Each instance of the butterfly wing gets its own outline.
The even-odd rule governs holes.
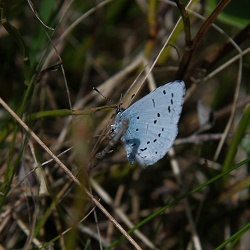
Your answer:
[[[131,164],[136,160],[140,165],[145,166],[152,165],[163,157],[170,149],[178,133],[178,126],[177,126],[180,116],[184,99],[185,91],[185,85],[183,81],[174,81],[158,88],[142,98],[124,111],[117,114],[116,123],[121,123],[122,120],[127,119],[129,120],[128,128],[121,138],[126,150],[128,159]]]

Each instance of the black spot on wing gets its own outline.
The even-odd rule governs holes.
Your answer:
[[[155,107],[155,103],[154,99],[152,99],[153,105],[154,109]]]

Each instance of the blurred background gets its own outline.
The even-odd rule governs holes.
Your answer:
[[[163,1],[149,0],[65,1],[55,0],[33,1],[10,1],[0,1],[1,24],[0,29],[0,56],[1,60],[0,81],[0,188],[0,243],[1,249],[223,249],[250,249],[249,168],[249,124],[250,110],[249,105],[250,21],[248,1]],[[157,87],[174,80],[185,80],[187,92],[179,125],[179,133],[171,152],[153,166],[142,168],[137,164],[129,165],[124,147],[118,142],[110,153],[99,161],[95,156],[109,144],[109,131],[114,117],[116,104],[126,108],[135,94],[134,102]],[[81,186],[40,146],[36,138],[30,135],[12,114],[8,107],[12,109],[64,164],[79,181]],[[131,229],[129,237],[113,223],[112,218],[127,232]],[[104,96],[111,99],[113,103],[96,92],[93,87],[97,88]],[[86,193],[85,189],[92,193],[96,200]]]

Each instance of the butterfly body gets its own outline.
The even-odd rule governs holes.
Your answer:
[[[121,137],[121,140],[125,147],[129,163],[133,164],[136,160],[140,165],[145,166],[152,165],[162,158],[171,148],[178,133],[178,122],[181,114],[185,93],[185,85],[183,81],[175,81],[159,87],[133,104],[126,110],[119,109],[114,123],[111,127],[112,134],[116,134],[121,128],[123,121],[128,121],[128,127]]]

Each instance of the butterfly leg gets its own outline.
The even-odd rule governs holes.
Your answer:
[[[127,119],[122,122],[121,126],[114,135],[112,139],[109,142],[109,143],[101,152],[97,153],[96,158],[98,159],[102,159],[109,153],[111,149],[123,135],[126,131],[128,127],[129,123],[129,120]]]

